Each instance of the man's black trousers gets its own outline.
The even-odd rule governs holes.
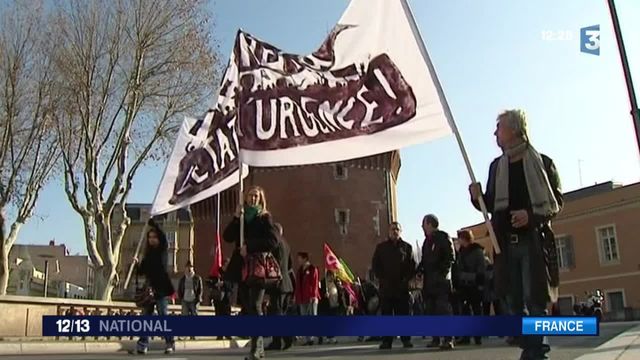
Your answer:
[[[279,316],[286,315],[288,308],[292,295],[291,293],[283,293],[277,289],[269,290],[270,301],[270,305],[268,309],[268,315],[272,315]],[[270,346],[278,348],[282,347],[283,342],[286,347],[290,347],[293,342],[294,337],[284,337],[274,336],[272,339],[272,343]]]
[[[381,315],[410,315],[409,292],[408,291],[404,292],[391,294],[382,294],[380,299],[381,303]],[[391,344],[393,342],[394,336],[384,336],[383,339],[383,343]],[[410,342],[410,336],[402,336],[400,340],[404,343]]]

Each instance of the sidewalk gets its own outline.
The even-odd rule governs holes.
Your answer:
[[[101,353],[126,353],[130,350],[135,349],[136,340],[93,341],[62,341],[55,341],[0,342],[0,355],[20,355],[75,354],[92,353],[96,354]],[[220,349],[237,348],[244,347],[249,340],[237,339],[232,340],[176,340],[176,351],[187,350],[201,350]],[[164,341],[160,339],[154,339],[150,344],[150,350],[164,350]]]
[[[639,325],[627,331],[622,333],[595,349],[589,354],[582,356],[575,360],[636,360],[640,359],[640,325]]]

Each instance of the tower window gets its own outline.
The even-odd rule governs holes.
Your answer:
[[[338,180],[346,180],[348,177],[348,170],[344,165],[340,164],[336,164],[335,166],[334,164],[334,178]]]
[[[338,225],[339,231],[341,235],[346,235],[348,232],[348,227],[350,220],[350,210],[348,209],[335,209],[335,216],[336,224]]]

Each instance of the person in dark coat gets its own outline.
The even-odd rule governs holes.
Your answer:
[[[234,244],[234,248],[226,268],[223,279],[222,279],[226,285],[232,289],[229,298],[231,305],[235,305],[240,307],[240,314],[246,315],[249,306],[248,301],[248,290],[246,286],[243,282],[243,277],[244,259],[240,252],[239,221],[237,222],[237,228],[229,229],[233,232],[227,234],[227,228],[223,233],[223,240],[228,243]]]
[[[244,205],[239,204],[234,218],[226,228],[223,235],[225,242],[240,244],[240,219],[242,211],[244,211],[244,237],[245,243],[238,250],[238,254],[243,257],[248,255],[274,252],[278,243],[278,233],[271,215],[267,210],[266,197],[263,188],[254,185],[246,193],[244,200]],[[265,287],[247,287],[248,297],[246,304],[247,314],[263,316],[263,303],[265,292]],[[264,358],[264,348],[263,337],[251,337],[250,355],[245,359],[252,360]],[[233,271],[231,267],[232,259],[226,272]]]
[[[510,110],[498,115],[497,128],[494,135],[504,154],[491,162],[486,190],[484,194],[479,183],[471,184],[469,189],[473,205],[480,210],[479,200],[481,196],[492,217],[492,224],[502,253],[494,256],[495,288],[498,296],[506,298],[510,313],[518,315],[527,313],[532,316],[545,315],[548,303],[557,301],[559,278],[559,273],[554,235],[550,225],[552,219],[561,211],[563,204],[563,196],[558,172],[551,158],[538,152],[532,145],[528,135],[526,114],[521,110]],[[527,336],[519,339],[523,360],[547,359],[550,348],[545,338],[538,336]]]
[[[230,298],[233,290],[231,283],[224,281],[224,274],[230,260],[227,258],[220,269],[218,274],[210,275],[206,281],[209,289],[209,303],[213,305],[214,309],[214,316],[231,316],[231,307]],[[224,338],[231,340],[232,336],[217,336],[216,339],[221,341]]]
[[[452,315],[452,310],[450,302],[450,297],[452,289],[452,267],[455,259],[454,256],[455,252],[453,243],[447,233],[438,229],[439,222],[436,216],[431,214],[424,217],[422,226],[425,236],[425,240],[422,247],[422,256],[418,271],[422,273],[423,277],[423,298],[425,302],[425,310],[428,315]],[[436,335],[427,347],[439,347],[443,350],[450,350],[454,348],[452,336],[444,337],[444,342],[440,342],[441,338]]]
[[[350,305],[350,296],[342,284],[341,280],[337,278],[333,272],[326,272],[324,277],[320,282],[320,294],[321,298],[318,304],[318,315],[323,316],[345,316],[347,313],[347,309]],[[333,336],[326,336],[328,344],[337,344],[337,339]],[[324,336],[318,336],[318,344],[321,345],[324,343]]]
[[[459,256],[456,260],[457,272],[457,291],[461,304],[461,311],[462,315],[469,315],[482,316],[482,299],[485,282],[485,263],[484,248],[479,244],[474,242],[473,233],[469,230],[461,230],[457,232],[460,243],[460,247]],[[463,337],[457,344],[465,345],[470,343],[470,337]],[[475,345],[482,345],[481,336],[474,336]]]
[[[159,315],[164,316],[168,315],[168,306],[170,298],[174,295],[175,291],[167,270],[168,260],[168,243],[165,234],[154,220],[150,219],[148,223],[150,228],[147,233],[145,251],[141,262],[134,256],[133,261],[138,264],[137,269],[138,274],[145,277],[147,285],[153,289],[155,299],[155,303],[143,309],[143,315],[153,315],[155,309]],[[137,343],[137,352],[140,354],[146,354],[149,346],[149,336],[141,336]],[[175,350],[175,343],[172,335],[165,337],[165,354],[172,354]]]
[[[486,269],[485,276],[485,286],[483,294],[483,316],[489,316],[492,314],[491,310],[493,306],[493,315],[502,315],[502,305],[501,301],[497,297],[495,293],[494,280],[494,271],[493,264],[489,257],[485,255],[485,265]]]
[[[459,250],[460,250],[459,239],[455,239],[454,242],[454,263],[452,266],[452,276],[451,274],[452,290],[450,296],[450,302],[452,310],[452,315],[458,316],[462,314],[462,300],[460,299],[460,295],[458,291],[459,286],[458,281],[459,277],[458,272]]]
[[[401,238],[402,229],[400,223],[396,222],[392,222],[389,229],[389,236],[387,240],[378,244],[374,252],[372,263],[372,268],[376,277],[379,281],[381,306],[382,315],[392,315],[401,316],[410,314],[409,283],[415,274],[416,265],[413,256],[412,246]],[[391,349],[394,337],[386,335],[383,339],[379,349]],[[413,347],[410,337],[404,335],[401,339],[404,348],[409,348]]]
[[[283,235],[283,228],[281,224],[277,223],[275,225],[279,236],[278,243],[274,251],[274,255],[279,263],[282,274],[282,280],[277,287],[269,290],[270,305],[268,309],[268,314],[279,316],[285,315],[289,304],[293,295],[294,290],[292,278],[294,273],[293,264],[290,248]],[[288,350],[292,345],[295,338],[290,336],[285,337],[274,336],[271,343],[264,350]]]
[[[214,309],[214,316],[231,316],[232,312],[231,311],[230,297],[233,290],[229,283],[225,282],[223,279],[224,271],[224,267],[222,268],[220,277],[209,277],[207,281],[209,288],[209,297]],[[229,336],[217,336],[216,340],[223,340],[223,338],[230,339],[232,338]]]

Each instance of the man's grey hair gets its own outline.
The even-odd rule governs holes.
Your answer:
[[[527,118],[525,111],[520,109],[511,109],[503,112],[498,116],[498,120],[503,120],[509,128],[513,129],[524,141],[528,142],[529,140]]]

